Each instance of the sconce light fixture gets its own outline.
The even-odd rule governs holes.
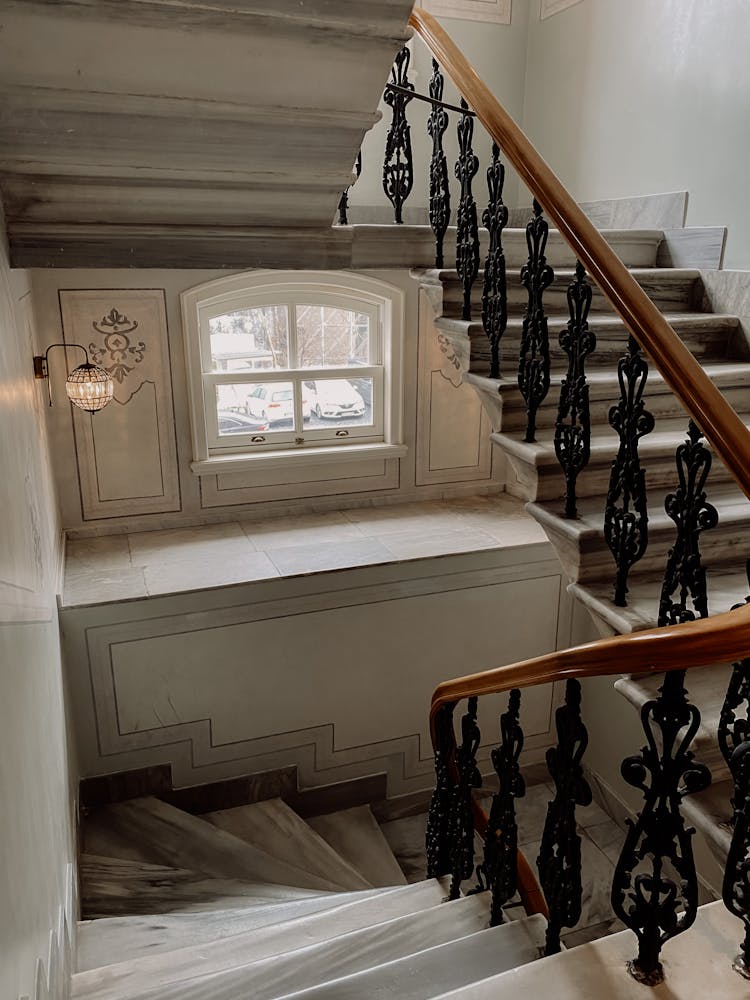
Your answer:
[[[66,381],[66,393],[71,403],[82,410],[92,413],[99,411],[112,400],[114,391],[113,380],[109,373],[101,367],[90,363],[88,352],[82,345],[57,343],[49,346],[43,356],[34,356],[34,374],[37,379],[49,379],[48,354],[54,348],[77,348],[83,351],[87,361],[74,369],[68,374]],[[51,389],[48,382],[49,405],[52,406]]]

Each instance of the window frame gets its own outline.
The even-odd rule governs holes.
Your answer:
[[[221,471],[238,471],[259,467],[355,461],[366,455],[401,458],[407,451],[403,444],[403,334],[405,295],[401,289],[369,276],[347,272],[317,271],[271,271],[260,270],[218,279],[181,292],[181,303],[193,450],[191,468],[196,475],[214,475]],[[373,399],[382,379],[382,407],[378,413],[373,402],[373,426],[349,425],[346,435],[335,434],[338,428],[305,428],[301,438],[295,431],[273,433],[269,440],[258,441],[264,432],[218,436],[218,406],[209,404],[217,384],[237,384],[279,381],[293,383],[328,378],[349,378],[351,366],[302,369],[249,369],[245,371],[212,371],[209,320],[239,309],[291,304],[295,308],[302,305],[324,305],[367,314],[370,319],[370,366],[355,366],[363,378],[373,377]],[[294,390],[296,411],[302,420],[301,390]],[[292,335],[291,324],[296,321],[296,310],[290,314],[290,349]]]

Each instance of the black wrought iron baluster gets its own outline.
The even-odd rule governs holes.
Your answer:
[[[383,190],[394,208],[395,222],[400,225],[403,221],[402,212],[403,206],[413,187],[413,165],[410,129],[406,116],[406,108],[412,97],[405,93],[386,87],[383,100],[391,107],[392,114],[390,126],[387,133],[383,171]],[[405,46],[398,52],[391,71],[391,82],[398,87],[413,92],[415,87],[408,79],[408,71],[410,59],[410,50]]]
[[[525,796],[525,781],[520,772],[519,759],[525,739],[519,721],[521,695],[517,688],[510,692],[508,710],[500,716],[501,744],[492,751],[491,759],[499,780],[499,792],[493,795],[484,842],[483,862],[477,867],[478,891],[488,888],[491,892],[490,926],[496,926],[504,921],[503,906],[515,895],[517,884],[518,831],[515,812],[515,799]]]
[[[698,903],[698,884],[691,842],[694,830],[686,827],[679,807],[686,794],[702,790],[710,784],[710,772],[704,765],[696,762],[689,748],[700,724],[700,714],[696,706],[689,703],[683,683],[684,671],[676,671],[666,675],[658,697],[647,702],[641,709],[641,719],[647,742],[639,754],[627,758],[622,765],[622,775],[629,784],[643,792],[644,803],[636,821],[629,821],[625,842],[614,874],[612,901],[614,913],[638,936],[638,956],[628,967],[638,981],[652,985],[663,980],[660,951],[667,941],[690,927],[695,919]]]
[[[585,365],[587,357],[595,350],[596,336],[589,328],[588,317],[592,299],[592,288],[586,277],[586,270],[578,260],[575,280],[568,286],[567,299],[570,318],[566,328],[559,336],[560,346],[568,357],[568,371],[562,380],[554,440],[555,452],[564,474],[566,484],[565,515],[568,519],[577,517],[576,485],[578,476],[588,463],[590,456],[590,420],[589,389],[586,378]]]
[[[618,362],[619,401],[609,411],[609,423],[619,436],[619,449],[612,465],[605,509],[604,528],[605,539],[614,557],[616,569],[614,603],[619,606],[626,606],[627,583],[630,570],[644,555],[648,544],[648,524],[646,478],[640,463],[638,448],[640,439],[654,429],[654,416],[645,408],[644,393],[648,376],[648,364],[632,334],[628,340],[627,353]]]
[[[576,926],[580,918],[582,906],[581,841],[576,828],[576,806],[589,806],[592,800],[592,791],[584,777],[581,761],[588,743],[588,734],[580,715],[581,687],[577,680],[569,679],[566,684],[565,704],[556,710],[557,745],[549,749],[546,756],[548,769],[555,785],[555,796],[548,807],[537,866],[549,910],[545,954],[555,954],[561,950],[560,935],[563,928]]]
[[[479,269],[479,240],[476,203],[472,191],[472,181],[478,170],[479,162],[472,148],[474,121],[473,116],[465,113],[460,118],[457,127],[459,153],[455,168],[455,174],[460,183],[460,196],[457,211],[456,260],[456,269],[461,280],[463,292],[462,319],[471,320],[471,291]],[[464,111],[468,111],[468,105],[462,97],[460,106]]]
[[[543,294],[554,279],[553,268],[547,263],[545,252],[550,227],[542,215],[542,207],[535,198],[533,204],[533,215],[526,227],[526,239],[528,250],[528,259],[521,271],[521,281],[528,293],[528,302],[523,322],[519,357],[518,384],[526,406],[527,424],[524,440],[531,443],[535,440],[537,410],[547,395],[550,384],[550,358],[547,319],[544,311]]]
[[[711,454],[702,442],[702,433],[695,423],[689,420],[687,441],[678,447],[676,455],[679,487],[665,499],[665,510],[677,527],[676,541],[669,552],[660,599],[658,625],[666,625],[695,620],[696,614],[702,618],[708,616],[706,581],[706,573],[701,561],[699,541],[701,533],[716,526],[718,522],[718,511],[706,499],[705,485],[712,463]]]
[[[449,117],[444,108],[437,104],[433,104],[427,119],[427,131],[432,139],[432,150],[429,179],[429,214],[430,222],[435,238],[435,268],[444,267],[443,243],[450,221],[450,193],[447,160],[443,147],[443,137],[449,122]],[[438,101],[442,101],[444,85],[444,79],[437,61],[433,58],[432,65],[433,71],[429,86],[429,96]]]
[[[489,247],[485,262],[482,301],[482,324],[490,346],[490,378],[500,378],[500,344],[507,325],[507,295],[506,264],[502,241],[502,234],[508,222],[509,214],[502,197],[506,169],[499,158],[499,147],[493,142],[491,163],[487,170],[489,203],[482,216],[482,222],[489,234]]]
[[[727,858],[722,891],[723,900],[729,911],[744,923],[744,935],[739,954],[734,960],[733,968],[745,978],[750,979],[750,742],[744,742],[734,751],[731,768],[735,787],[734,797],[733,834]]]
[[[362,165],[362,154],[360,149],[357,156],[354,168],[355,178],[343,191],[338,206],[339,217],[338,222],[339,225],[348,225],[348,200],[349,192],[354,183],[358,180],[361,175]]]
[[[454,795],[454,781],[451,773],[454,745],[453,713],[455,708],[455,703],[448,703],[440,709],[436,719],[437,745],[434,758],[436,782],[428,813],[425,840],[428,877],[433,878],[449,874],[451,870],[451,856],[450,829]]]
[[[449,830],[452,878],[449,895],[450,900],[459,898],[462,881],[471,877],[474,870],[474,823],[472,793],[474,788],[481,787],[482,779],[476,764],[476,755],[480,741],[480,732],[477,722],[477,698],[473,697],[468,700],[467,712],[463,715],[461,723],[462,737],[461,744],[456,748],[455,757],[457,780],[454,789]]]
[[[744,659],[732,664],[732,673],[720,714],[717,733],[719,747],[731,773],[734,766],[734,754],[738,747],[750,740],[750,659]]]

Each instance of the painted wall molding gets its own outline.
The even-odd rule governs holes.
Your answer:
[[[466,20],[470,20],[507,25],[511,23],[511,12],[512,0],[420,0],[420,6],[434,15]]]
[[[553,16],[583,1],[581,0],[540,0],[540,19],[543,20]]]

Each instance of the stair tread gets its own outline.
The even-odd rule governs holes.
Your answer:
[[[354,867],[363,874],[371,885],[380,886],[406,884],[407,880],[369,806],[364,805],[308,819],[308,823],[316,832]]]
[[[538,958],[544,942],[545,921],[541,916],[535,916],[489,928],[452,942],[418,952],[405,958],[377,966],[361,973],[323,983],[313,988],[283,995],[284,1000],[394,1000],[428,1000],[436,995],[436,991],[468,986],[476,981],[531,962]]]
[[[173,863],[177,859],[185,866],[208,875],[278,884],[321,891],[330,891],[330,883],[282,861],[201,819],[154,798],[142,798],[103,807],[89,817],[84,827],[85,851],[161,864]]]
[[[701,792],[686,796],[683,802],[682,809],[687,822],[705,836],[721,863],[725,863],[732,837],[731,818],[731,800],[734,794],[734,781],[727,777],[722,780],[714,780],[709,787]]]
[[[185,911],[198,911],[220,907],[248,907],[285,900],[326,898],[325,894],[311,890],[229,878],[213,878],[202,872],[174,868],[134,860],[83,854],[79,863],[83,914],[86,918]]]
[[[218,897],[216,909],[175,909],[167,913],[150,913],[83,920],[78,923],[77,948],[77,972],[81,973],[112,964],[113,958],[118,964],[189,947],[204,946],[212,941],[338,907],[345,903],[381,894],[384,890],[373,889],[355,893],[320,895],[285,900],[271,899],[257,900],[255,905],[244,905],[231,897]]]
[[[206,814],[202,817],[213,825],[257,847],[280,860],[319,877],[333,889],[366,889],[373,886],[368,880],[285,803],[277,798]]]
[[[518,996],[535,997],[553,996],[557,1000],[598,1000],[605,997],[615,1000],[641,1000],[655,992],[635,981],[627,972],[626,963],[634,958],[636,949],[632,932],[626,930],[577,947],[531,964],[456,990],[447,989],[431,996],[436,1000],[516,1000]],[[732,961],[737,952],[741,935],[741,925],[719,901],[699,907],[696,921],[690,931],[673,938],[664,953],[667,965],[665,985],[655,990],[674,1000],[704,1000],[707,991],[723,1000],[747,1000],[748,983],[732,969]]]
[[[662,314],[670,324],[679,330],[689,331],[693,329],[736,328],[740,322],[737,314],[697,311],[678,311],[664,310]],[[485,336],[482,323],[479,317],[468,320],[457,317],[443,315],[435,318],[434,325],[439,329],[474,337],[481,338]],[[620,333],[626,329],[624,321],[616,313],[592,310],[589,314],[589,326],[596,332],[600,330]],[[545,311],[550,333],[551,344],[555,344],[555,332],[565,328],[569,320],[568,312]],[[524,318],[522,314],[510,314],[507,320],[506,333],[520,333]],[[590,357],[596,359],[596,350]]]
[[[207,943],[200,947],[190,946],[171,952],[148,956],[79,974],[75,977],[73,995],[76,1000],[114,1000],[125,995],[130,997],[175,987],[175,996],[187,996],[178,992],[185,987],[185,980],[196,977],[196,958],[200,959],[200,975],[213,977],[237,967],[274,958],[277,973],[279,955],[289,950],[294,940],[297,947],[309,948],[345,934],[439,907],[446,897],[447,885],[433,879],[413,885],[397,887],[349,902],[342,895],[340,906],[322,913],[312,914]],[[208,992],[207,996],[218,1000],[218,992]],[[159,997],[167,997],[166,993],[158,992]],[[247,989],[239,995],[247,996]]]

